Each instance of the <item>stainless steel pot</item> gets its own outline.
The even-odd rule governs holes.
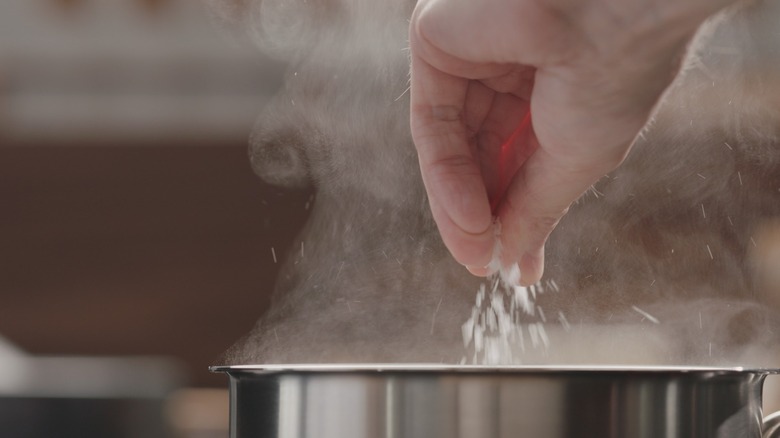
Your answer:
[[[230,380],[231,438],[739,438],[780,437],[780,417],[773,415],[763,425],[761,403],[764,378],[778,370],[733,368],[627,367],[484,367],[429,365],[268,365],[252,366],[213,367],[212,371],[228,373]]]

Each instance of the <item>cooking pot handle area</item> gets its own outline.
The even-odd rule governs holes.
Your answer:
[[[780,438],[780,411],[778,411],[764,418],[763,433],[763,438]]]

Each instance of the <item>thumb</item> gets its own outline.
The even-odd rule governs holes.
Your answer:
[[[517,262],[522,274],[521,281],[523,285],[530,285],[540,281],[544,268],[544,246],[549,236],[571,205],[595,182],[620,163],[625,154],[619,160],[593,165],[584,160],[582,166],[574,165],[570,158],[560,159],[540,146],[535,151],[515,175],[498,210],[498,216],[501,223],[502,263],[506,265]]]

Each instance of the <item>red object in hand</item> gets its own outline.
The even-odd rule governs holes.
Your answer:
[[[531,113],[529,111],[515,130],[510,136],[501,146],[499,157],[498,169],[499,175],[499,183],[498,190],[495,195],[490,201],[491,211],[495,217],[508,188],[519,169],[532,153],[535,147],[531,142],[532,136]]]

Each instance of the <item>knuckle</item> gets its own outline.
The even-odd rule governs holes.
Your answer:
[[[481,176],[478,166],[473,157],[465,154],[455,154],[444,157],[437,158],[429,163],[429,168],[433,174],[443,177],[456,177],[461,178],[466,177]]]

